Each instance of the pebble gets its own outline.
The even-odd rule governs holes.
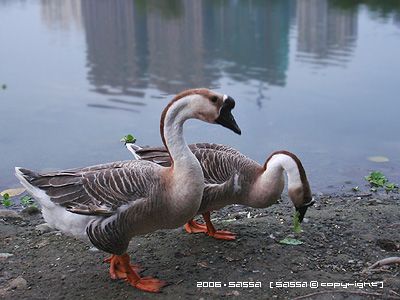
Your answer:
[[[18,277],[16,278],[10,282],[9,287],[11,289],[26,289],[28,285],[26,280],[25,279],[21,277]]]
[[[17,219],[23,219],[19,214],[14,211],[10,210],[0,210],[0,218],[4,218]]]
[[[0,253],[0,259],[5,259],[9,258],[13,256],[13,254],[9,253]]]
[[[30,206],[25,208],[21,211],[21,213],[29,215],[34,215],[40,213],[40,209],[38,207],[34,206]]]
[[[35,230],[38,235],[42,235],[43,234],[48,233],[54,230],[52,227],[51,227],[46,223],[38,225],[35,228]]]

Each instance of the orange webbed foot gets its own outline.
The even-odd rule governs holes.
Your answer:
[[[207,226],[204,224],[198,223],[192,219],[187,223],[185,224],[185,228],[188,233],[206,233],[207,231]]]
[[[207,233],[209,236],[217,239],[232,240],[236,239],[237,235],[237,234],[227,231],[216,231],[213,233]]]
[[[153,277],[148,277],[140,278],[139,280],[131,282],[129,279],[129,275],[127,279],[131,284],[131,285],[145,291],[157,293],[160,292],[161,288],[168,284],[165,282],[160,281]]]
[[[127,277],[125,269],[122,266],[120,260],[119,260],[117,255],[112,254],[109,258],[105,259],[104,262],[110,262],[110,268],[109,272],[112,279],[126,279]],[[140,273],[145,268],[140,266],[134,265],[129,265],[132,270],[137,273]]]
[[[123,278],[127,281],[133,286],[145,291],[152,292],[159,292],[163,286],[167,285],[167,283],[160,281],[153,277],[147,277],[141,278],[138,273],[137,268],[141,269],[143,267],[134,266],[130,265],[130,259],[128,254],[124,254],[121,256],[115,255],[111,255],[111,257],[107,260],[114,264],[114,271],[117,278]],[[123,272],[122,277],[118,277],[122,274],[118,274]],[[110,273],[112,277],[111,270],[112,265],[110,268]]]
[[[206,234],[207,234],[211,237],[213,237],[217,239],[232,240],[233,240],[236,238],[237,234],[226,231],[217,231],[213,225],[210,218],[210,212],[207,212],[202,214],[204,219],[206,223],[207,230]]]
[[[203,214],[203,218],[205,219],[206,223],[207,224],[202,224],[197,222],[193,220],[193,218],[187,223],[185,225],[185,229],[190,233],[204,233],[212,237],[217,239],[232,240],[236,239],[237,235],[237,234],[226,231],[216,231],[210,219],[210,212],[208,212]]]

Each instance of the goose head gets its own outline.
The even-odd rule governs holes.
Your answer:
[[[189,90],[179,93],[165,108],[161,116],[160,127],[161,137],[165,146],[169,152],[184,145],[187,147],[186,142],[183,137],[183,123],[189,119],[196,119],[213,124],[219,124],[233,131],[238,134],[241,134],[240,128],[236,123],[235,119],[232,115],[231,111],[235,106],[235,102],[231,97],[203,88]]]
[[[235,102],[233,98],[229,96],[203,88],[198,89],[192,89],[179,93],[169,104],[165,109],[162,115],[162,122],[161,126],[163,127],[165,118],[169,111],[174,111],[172,108],[179,103],[184,103],[179,109],[183,121],[190,118],[198,119],[205,122],[213,124],[219,124],[231,130],[240,135],[241,131],[236,122],[231,112],[231,111],[235,106]]]
[[[306,178],[306,182],[302,183],[300,186],[294,187],[288,186],[288,194],[296,209],[300,213],[299,218],[299,222],[302,222],[307,211],[308,207],[312,206],[315,202],[315,201],[312,196],[311,190],[308,182]]]

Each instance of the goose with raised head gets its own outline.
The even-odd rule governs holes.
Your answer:
[[[197,214],[202,214],[206,225],[191,220],[184,225],[189,234],[202,232],[219,239],[235,239],[237,234],[226,231],[217,231],[211,222],[210,215],[211,211],[220,209],[230,204],[240,204],[256,208],[265,208],[271,206],[281,197],[285,184],[284,170],[288,177],[288,194],[295,207],[299,212],[299,221],[302,221],[307,210],[314,202],[306,173],[301,162],[296,155],[287,151],[278,151],[273,153],[262,166],[233,148],[222,145],[206,143],[189,144],[190,149],[200,162],[205,178],[205,188],[201,204]],[[136,158],[154,162],[164,166],[170,165],[171,161],[164,147],[141,147],[134,144],[125,144]]]
[[[231,97],[205,89],[195,89],[180,93],[168,104],[162,113],[160,125],[161,136],[170,160],[170,167],[164,167],[144,160],[122,161],[56,172],[40,173],[17,167],[14,173],[29,192],[41,204],[43,216],[49,225],[77,238],[85,241],[99,249],[111,253],[111,257],[105,261],[111,262],[110,273],[112,278],[125,278],[134,286],[145,291],[158,292],[166,283],[151,277],[141,278],[138,274],[140,267],[130,265],[129,256],[126,252],[130,240],[135,236],[152,232],[158,229],[176,228],[186,223],[196,214],[200,207],[204,186],[204,178],[200,164],[190,150],[183,136],[183,124],[188,119],[193,118],[214,124],[218,123],[240,134],[240,130],[231,113],[235,103]]]

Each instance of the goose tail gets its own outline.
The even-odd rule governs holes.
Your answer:
[[[140,150],[144,149],[143,148],[133,143],[126,143],[126,145],[125,145],[128,150],[132,153],[136,160],[140,160],[142,158],[135,152]]]
[[[48,201],[50,200],[45,191],[36,186],[30,183],[34,180],[37,179],[41,176],[40,175],[33,171],[28,170],[20,167],[15,167],[15,174],[17,178],[18,178],[20,182],[33,197],[42,205],[43,205],[43,201]]]

